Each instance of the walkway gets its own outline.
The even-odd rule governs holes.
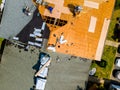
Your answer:
[[[118,46],[120,43],[108,40],[106,40],[105,45],[113,46],[114,47],[118,47]]]

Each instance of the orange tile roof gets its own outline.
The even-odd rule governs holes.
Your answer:
[[[84,0],[46,0],[46,1],[54,6],[53,13],[51,14],[46,10],[44,6],[39,5],[39,10],[42,15],[43,16],[47,16],[61,19],[67,21],[67,24],[61,27],[54,28],[54,27],[49,24],[47,25],[50,26],[51,31],[50,36],[48,43],[48,45],[51,44],[55,44],[56,42],[56,38],[60,38],[62,32],[67,42],[64,44],[60,44],[58,41],[55,47],[56,48],[56,52],[65,53],[63,54],[68,54],[81,57],[90,59],[95,60],[100,60],[102,55],[102,51],[104,46],[105,38],[107,34],[108,27],[114,6],[115,0],[86,0],[88,1],[97,3],[99,6],[99,8],[98,9],[90,7],[84,6]],[[67,6],[68,4],[76,5],[80,5],[84,8],[83,9],[78,15],[74,17]],[[91,16],[97,18],[95,29],[95,31],[93,32],[89,32],[88,30],[90,23]],[[57,36],[55,37],[54,38],[54,33]],[[106,28],[107,30],[105,30]],[[103,30],[105,31],[102,31]]]

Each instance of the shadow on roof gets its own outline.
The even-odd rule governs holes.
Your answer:
[[[34,43],[34,39],[32,37],[31,39],[29,35],[34,32],[34,28],[41,28],[44,21],[42,19],[41,15],[39,13],[38,9],[36,9],[33,15],[33,17],[31,21],[24,27],[18,35],[15,36],[18,37],[20,42],[27,44],[29,40],[30,41],[33,41]],[[42,34],[42,38],[48,39],[49,37],[50,31],[48,27],[46,26],[48,25],[45,25],[45,29],[41,32]]]

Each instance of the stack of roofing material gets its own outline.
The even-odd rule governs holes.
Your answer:
[[[34,28],[34,32],[30,34],[30,37],[34,37],[38,36],[41,37],[42,36],[41,31],[41,29],[38,29]]]
[[[19,37],[13,37],[13,40],[19,40]]]
[[[34,30],[33,34],[36,36],[42,37],[40,36],[42,36],[41,31],[41,29],[38,29],[34,28]]]
[[[38,47],[41,47],[43,45],[40,43],[35,42],[34,45]]]
[[[64,40],[64,36],[62,34],[60,37],[59,43],[60,41],[60,44],[63,44],[67,42],[67,40]]]
[[[35,38],[35,42],[28,41],[28,44],[37,46],[38,47],[42,47],[41,41],[42,43],[43,39],[41,38],[42,36],[41,31],[45,29],[45,27],[46,23],[44,21],[41,28],[42,29],[34,28],[34,32],[29,35],[30,37]],[[40,43],[39,44],[39,42],[40,42]]]
[[[59,44],[63,44],[67,42],[67,40],[64,40],[59,42],[61,43]]]
[[[27,45],[25,49],[28,50],[29,49],[29,45]]]
[[[56,51],[55,47],[51,46],[50,45],[47,49],[52,51],[55,52],[56,52]]]
[[[34,32],[39,33],[41,33],[41,29],[38,29],[34,28]]]
[[[35,41],[38,41],[36,42],[34,42],[28,41],[28,44],[38,46],[36,47],[41,47],[42,45],[42,44],[37,42],[41,42],[42,42],[42,38],[38,38],[42,36],[41,31],[41,29],[34,28],[34,32],[29,35],[31,37],[35,39]]]
[[[45,28],[46,23],[44,21],[41,28],[43,31]]]
[[[40,33],[34,32],[34,35],[40,37],[43,35]]]
[[[97,20],[97,18],[93,16],[91,16],[90,24],[88,30],[90,32],[94,33],[95,31]]]
[[[99,9],[99,3],[87,0],[84,1],[84,6],[96,9]]]
[[[29,36],[34,38],[36,36],[34,34],[30,34]]]
[[[37,38],[34,40],[42,42],[42,38]]]
[[[34,45],[36,43],[29,41],[28,42],[29,45]]]
[[[17,43],[17,45],[23,48],[26,46],[19,43]]]

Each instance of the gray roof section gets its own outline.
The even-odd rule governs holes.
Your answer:
[[[35,8],[31,8],[34,6],[32,2],[32,0],[11,0],[13,1],[9,0],[6,0],[5,6],[3,14],[1,23],[0,28],[0,37],[6,38],[7,39],[11,37],[15,36],[23,29],[26,24],[28,24],[28,22],[32,19],[32,15],[30,16],[26,16],[22,11],[23,7],[27,6],[26,5],[34,10],[31,11],[33,11],[37,8],[33,7]]]
[[[0,66],[0,90],[34,90],[29,88],[32,88],[34,84],[34,75],[35,71],[32,68],[32,67],[37,64],[36,63],[38,59],[38,54],[36,53],[39,53],[39,49],[35,49],[35,52],[33,53],[31,53],[30,49],[29,51],[25,51],[22,49],[18,49],[20,48],[15,47],[15,45],[10,45],[12,46],[6,46],[4,50]]]
[[[36,71],[34,71],[34,69],[36,70],[39,66],[38,61],[39,53],[39,49],[36,49],[35,48],[30,46],[29,50],[27,51],[22,50],[24,49],[20,49],[15,45],[10,45],[5,47],[1,61],[0,68],[0,90],[33,90],[32,87],[35,83],[35,79],[34,76]],[[87,90],[85,89],[86,85],[86,81],[88,80],[88,74],[89,68],[91,64],[91,60],[89,60],[85,61],[81,58],[76,57],[70,58],[71,56],[58,53],[49,52],[49,54],[52,59],[50,66],[48,67],[49,69],[46,86],[45,85],[45,90]],[[59,55],[60,61],[56,60],[57,55],[58,57]],[[32,53],[31,50],[35,49]]]
[[[47,82],[45,88],[45,90],[86,90],[86,83],[88,79],[88,74],[89,68],[91,64],[91,60],[89,60],[77,57],[71,57],[70,55],[66,55],[58,53],[53,53],[49,52],[50,55],[52,59],[51,64],[49,67],[48,77],[47,78]],[[60,60],[56,60],[57,58],[58,56]]]

